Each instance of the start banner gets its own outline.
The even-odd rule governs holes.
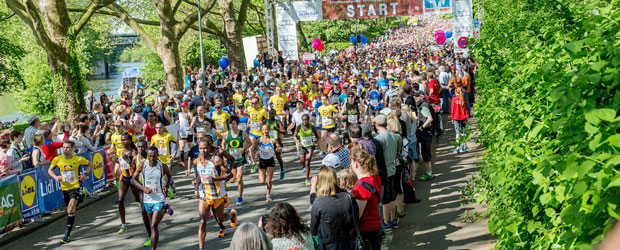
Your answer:
[[[326,20],[345,19],[368,18],[399,16],[421,15],[423,12],[423,0],[323,0],[322,5],[323,19]]]

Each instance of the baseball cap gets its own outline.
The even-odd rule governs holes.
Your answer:
[[[373,121],[374,123],[379,125],[383,126],[387,125],[387,117],[385,115],[381,114],[380,114],[376,116]]]
[[[332,168],[340,168],[340,161],[337,155],[331,153],[327,155],[326,156],[322,161],[322,164],[325,166]]]
[[[349,97],[354,97],[355,95],[355,93],[354,92],[350,92],[346,95]]]
[[[241,103],[236,106],[239,108],[244,108],[245,107],[244,104]]]
[[[414,97],[424,96],[425,95],[424,92],[425,91],[419,90],[414,93],[413,94]]]
[[[341,86],[344,88],[348,88],[349,86],[349,84],[346,84],[346,83]]]

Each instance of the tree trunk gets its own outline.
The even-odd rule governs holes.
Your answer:
[[[65,51],[53,53],[48,51],[48,64],[52,70],[52,72],[56,77],[60,77],[61,81],[53,84],[59,84],[62,86],[55,85],[54,89],[59,87],[63,89],[56,89],[55,94],[57,102],[56,103],[56,113],[60,116],[64,115],[64,118],[69,121],[76,121],[81,113],[82,109],[76,97],[76,93],[74,87],[75,80],[71,74],[71,56]]]
[[[225,45],[227,49],[228,57],[230,64],[229,69],[234,70],[245,70],[245,60],[243,47],[242,40],[242,26],[237,21],[235,17],[235,13],[233,4],[233,0],[219,0],[220,7],[224,25],[224,34],[225,36],[223,40]]]
[[[183,81],[183,76],[181,64],[179,56],[179,41],[172,41],[164,37],[160,46],[160,50],[159,55],[162,61],[166,75],[166,80],[167,92],[171,97],[174,91],[182,90],[184,88]]]

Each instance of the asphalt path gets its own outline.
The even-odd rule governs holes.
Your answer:
[[[484,211],[484,207],[464,204],[460,196],[460,190],[477,171],[474,165],[479,148],[474,142],[469,143],[471,150],[465,154],[452,154],[450,142],[454,140],[454,130],[449,123],[437,146],[437,156],[434,160],[434,171],[438,177],[431,181],[415,183],[417,195],[423,201],[416,204],[406,204],[405,211],[408,215],[400,219],[399,228],[386,233],[382,249],[492,249],[492,238],[486,229],[486,222],[468,223],[464,222],[464,217],[469,213]],[[139,204],[135,203],[131,194],[126,197],[126,217],[128,227],[124,234],[117,234],[120,224],[115,193],[78,210],[70,244],[59,244],[65,229],[66,221],[65,217],[43,225],[36,231],[0,247],[0,249],[102,249],[144,249],[143,244],[147,236],[141,218]],[[226,211],[232,208],[237,210],[240,223],[246,222],[255,223],[278,202],[287,202],[295,207],[307,224],[310,220],[309,188],[304,185],[305,176],[296,155],[294,143],[290,134],[284,138],[283,159],[287,171],[285,180],[279,182],[279,168],[276,161],[271,204],[265,201],[266,186],[258,184],[258,174],[250,174],[249,166],[245,167],[244,181],[246,185],[244,192],[244,203],[241,207],[234,204],[237,197],[237,183],[227,184],[231,204]],[[173,176],[178,191],[174,200],[167,199],[174,211],[173,216],[165,215],[160,225],[160,239],[158,247],[162,249],[198,249],[197,231],[199,219],[197,209],[198,203],[194,196],[190,178],[185,176],[183,168],[173,167]],[[223,238],[216,238],[219,227],[213,219],[208,219],[205,249],[227,249],[235,229],[226,222],[227,232]],[[313,157],[311,175],[316,175],[320,167],[320,158],[316,151]],[[418,167],[418,177],[424,172]]]

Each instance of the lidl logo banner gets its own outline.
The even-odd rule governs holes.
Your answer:
[[[23,216],[25,221],[26,220],[33,218],[40,214],[40,209],[38,205],[37,186],[37,171],[30,171],[24,173],[19,176],[19,184],[21,199]]]

